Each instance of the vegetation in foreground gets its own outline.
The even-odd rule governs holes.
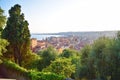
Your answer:
[[[49,48],[39,52],[38,54],[32,53],[30,49],[30,34],[28,26],[28,22],[24,19],[24,15],[21,11],[21,6],[17,4],[18,5],[13,6],[9,11],[9,16],[6,22],[6,18],[3,14],[4,11],[0,8],[0,75],[4,78],[15,78],[18,80],[25,80],[23,79],[30,80],[63,80],[66,78],[72,78],[76,80],[94,80],[92,79],[101,80],[119,80],[120,78],[120,32],[118,32],[116,38],[101,37],[92,44],[91,45],[87,45],[79,52],[74,50],[68,49],[63,50],[62,54],[58,54],[58,53],[54,48],[50,47]],[[5,22],[7,27],[3,28],[5,24]],[[1,72],[3,68],[4,70],[5,71]],[[8,71],[7,72],[7,73],[4,72]]]

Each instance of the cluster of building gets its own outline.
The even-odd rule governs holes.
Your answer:
[[[92,40],[85,37],[84,38],[76,36],[71,36],[67,37],[51,37],[47,38],[44,40],[37,40],[36,38],[32,38],[31,41],[31,49],[32,51],[37,53],[38,52],[49,47],[50,46],[52,46],[58,50],[58,52],[62,53],[61,52],[65,49],[69,49],[67,48],[78,50],[78,51],[82,48],[87,44],[91,44],[92,42]]]

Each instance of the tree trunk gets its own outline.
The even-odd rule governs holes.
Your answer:
[[[18,64],[17,60],[17,56],[16,47],[14,47],[14,53],[13,51],[14,55],[14,60],[16,64]]]
[[[22,57],[20,52],[19,51],[19,55],[18,62],[19,66],[22,66],[22,62],[21,64],[22,60]]]
[[[22,60],[21,52],[19,47],[17,47],[18,56],[17,57],[19,66],[23,65],[21,64]]]

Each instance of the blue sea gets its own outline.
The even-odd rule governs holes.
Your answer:
[[[48,35],[44,34],[46,35],[41,34],[43,35],[39,34],[31,34],[31,38],[37,38],[37,40],[41,40],[51,37],[62,37],[62,35]]]

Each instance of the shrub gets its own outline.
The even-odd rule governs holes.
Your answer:
[[[46,72],[48,73],[43,72],[31,71],[28,72],[28,77],[32,80],[64,80],[66,78],[62,75],[58,75],[54,73]]]

